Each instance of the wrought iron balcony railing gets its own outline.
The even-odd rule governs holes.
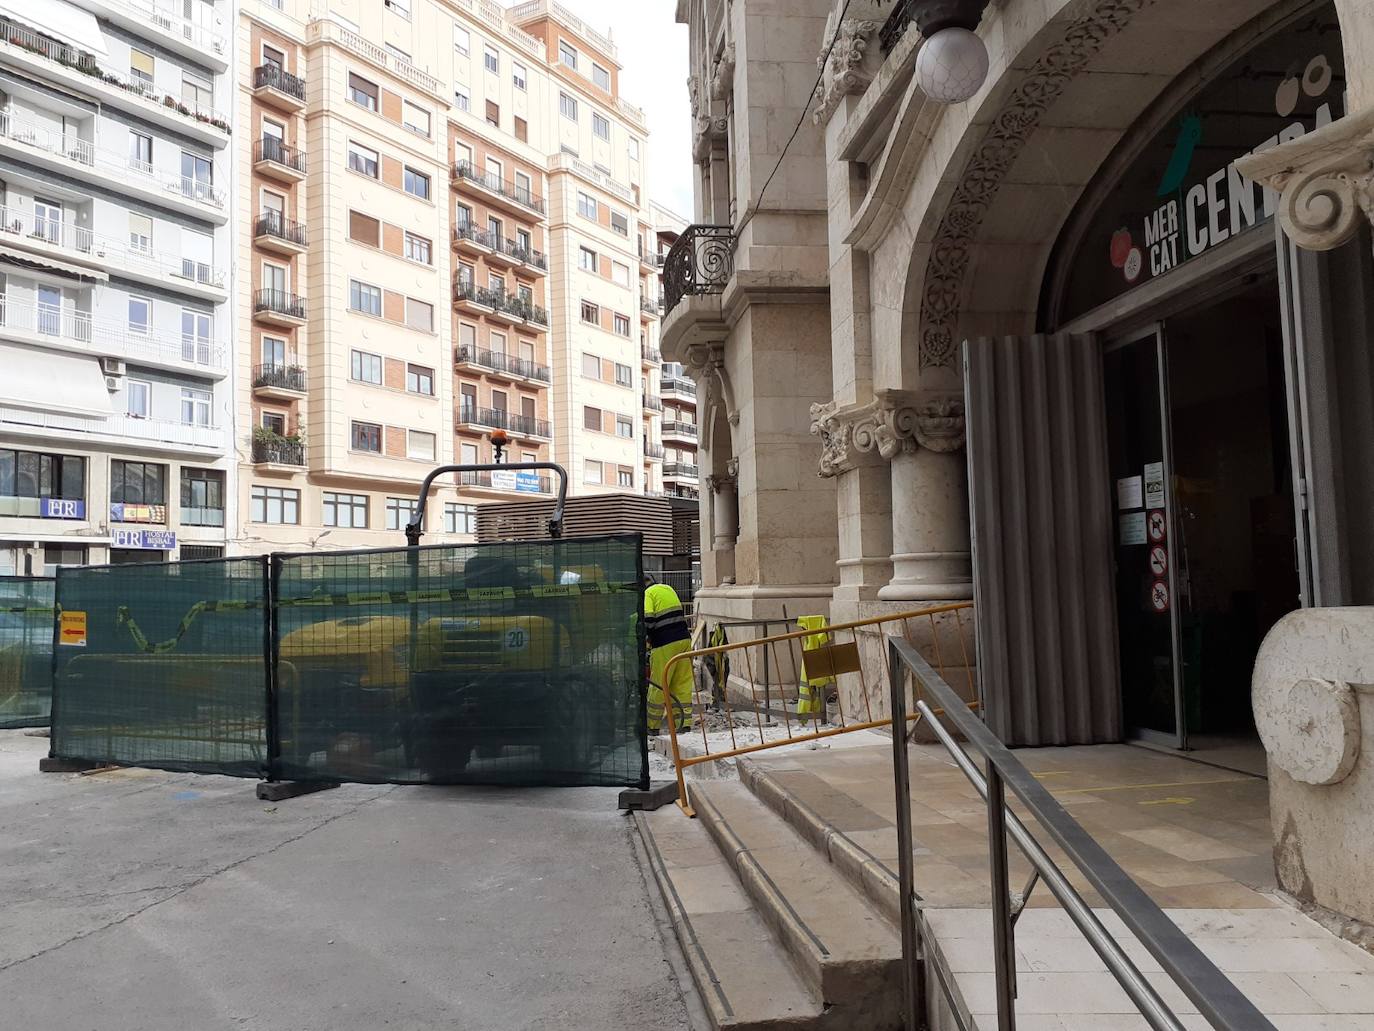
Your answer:
[[[255,221],[255,236],[271,236],[301,246],[308,246],[308,233],[305,225],[290,219],[275,211],[266,210]]]
[[[646,345],[641,345],[641,354],[644,361],[654,364],[660,364],[662,360],[662,355],[660,350]]]
[[[306,98],[305,89],[305,80],[286,71],[276,65],[264,64],[254,70],[254,88],[272,88],[304,102]]]
[[[664,435],[694,439],[698,438],[698,428],[695,424],[678,421],[665,420],[662,424],[661,431]]]
[[[541,327],[548,327],[548,314],[542,307],[518,296],[477,286],[460,276],[454,283],[454,301],[465,302],[501,311]]]
[[[652,459],[662,459],[665,453],[664,448],[660,445],[653,444],[645,440],[643,447],[643,451],[645,456]]]
[[[644,408],[651,411],[660,412],[664,409],[661,399],[647,395],[643,395],[642,398]]]
[[[470,364],[500,373],[505,373],[546,383],[551,381],[550,367],[526,359],[500,352],[463,345],[456,347],[456,361],[461,364]]]
[[[307,391],[307,383],[306,370],[300,367],[275,364],[263,364],[254,367],[252,384],[254,388],[271,387],[303,393]]]
[[[513,413],[503,409],[466,406],[460,406],[457,418],[457,424],[507,430],[521,436],[548,438],[552,436],[551,423],[534,417]]]
[[[533,193],[531,189],[483,171],[472,162],[464,160],[454,163],[452,170],[453,178],[469,181],[488,191],[505,197],[542,214],[546,212],[545,199]]]
[[[307,172],[305,152],[289,145],[274,137],[265,136],[254,143],[254,162],[268,161],[284,166],[302,174]]]
[[[272,312],[292,318],[304,320],[307,316],[305,299],[293,293],[272,289],[258,289],[254,296],[254,312]]]
[[[652,316],[658,316],[662,314],[662,305],[659,300],[649,297],[641,297],[640,303],[641,311]]]
[[[665,464],[663,474],[665,478],[697,479],[699,474],[699,466],[692,464],[675,462]]]
[[[664,287],[663,314],[671,313],[684,296],[718,294],[723,292],[733,273],[735,237],[730,226],[692,225],[686,229],[667,255],[662,274]]]
[[[305,463],[305,444],[284,437],[264,436],[255,437],[252,444],[252,459],[254,463],[303,467]]]
[[[459,484],[463,486],[475,486],[497,490],[507,490],[522,493],[534,493],[523,489],[518,485],[510,486],[500,480],[500,473],[494,475],[492,471],[467,471],[459,473]],[[538,493],[548,494],[552,492],[552,481],[550,477],[544,476],[538,476]]]
[[[695,396],[697,392],[696,384],[689,380],[676,377],[664,376],[661,382],[661,393],[674,392],[690,396]]]

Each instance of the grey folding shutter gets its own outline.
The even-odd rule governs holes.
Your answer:
[[[989,727],[1011,746],[1072,745],[1118,741],[1122,738],[1113,561],[1113,526],[1101,355],[1094,337],[1062,335],[976,339],[965,343],[965,384],[979,668]]]

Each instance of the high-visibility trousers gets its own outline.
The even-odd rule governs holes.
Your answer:
[[[819,717],[824,714],[824,706],[828,688],[835,683],[835,678],[830,676],[808,676],[803,659],[799,685],[797,715],[802,718]],[[803,650],[813,650],[831,644],[831,634],[825,631],[826,621],[824,616],[805,616],[798,619],[800,629],[815,631],[802,639]]]
[[[650,731],[657,731],[663,723],[665,703],[664,679],[670,658],[691,650],[691,640],[679,640],[650,650],[650,680],[647,697],[648,723]],[[674,666],[666,693],[671,702],[675,725],[678,732],[689,730],[691,726],[693,695],[693,682],[691,660],[682,660]]]

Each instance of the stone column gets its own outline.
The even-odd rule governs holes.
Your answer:
[[[733,584],[735,580],[734,552],[739,530],[738,521],[738,463],[732,459],[727,465],[727,475],[713,475],[706,478],[707,485],[711,495],[712,513],[712,549],[715,561],[716,580],[717,584]]]
[[[822,454],[819,470],[821,477],[836,479],[837,494],[839,583],[835,595],[836,601],[854,604],[877,599],[879,590],[891,579],[892,523],[890,478],[886,461],[873,447],[872,434],[861,428],[856,441],[855,428],[868,426],[875,408],[872,402],[862,405],[843,405],[836,401],[812,406],[812,433],[822,439]]]

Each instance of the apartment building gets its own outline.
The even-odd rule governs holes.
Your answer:
[[[0,17],[0,448],[0,574],[49,572],[62,565],[154,561],[222,555],[235,515],[227,484],[231,467],[230,275],[230,148],[228,4],[204,0],[42,0],[34,5],[6,4]]]
[[[657,340],[659,323],[655,322],[653,356],[660,376],[650,390],[661,402],[657,456],[660,461],[661,491],[665,496],[695,501],[699,496],[699,470],[697,456],[699,429],[697,410],[697,387],[680,362],[663,362]],[[687,219],[656,203],[652,205],[654,253],[653,263],[657,278],[656,291],[658,299],[655,303],[661,306],[663,293],[662,278],[666,257],[687,226]]]
[[[238,184],[237,303],[241,328],[236,364],[241,542],[246,552],[291,546],[372,546],[399,538],[420,480],[436,463],[492,463],[492,432],[507,434],[506,462],[557,460],[568,469],[573,494],[662,489],[646,460],[656,446],[656,400],[645,363],[659,318],[652,264],[641,262],[639,240],[653,231],[646,185],[647,131],[643,114],[619,98],[614,44],[556,4],[539,0],[508,9],[480,0],[337,0],[325,14],[305,0],[245,0],[238,24],[238,160],[245,173]],[[474,533],[476,505],[555,491],[551,476],[499,471],[471,473],[439,486],[424,516],[429,539],[462,539]]]

